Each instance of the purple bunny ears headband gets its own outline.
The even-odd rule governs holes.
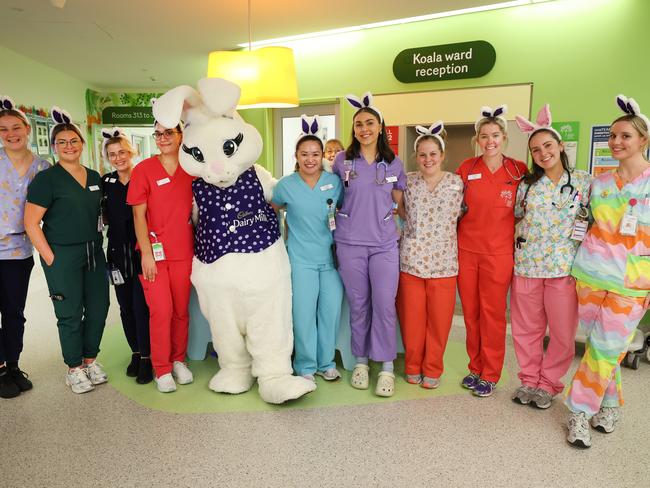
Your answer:
[[[380,120],[383,124],[383,117],[381,113],[373,104],[373,97],[371,92],[367,92],[360,98],[354,95],[349,94],[345,97],[349,104],[358,109],[369,108],[375,111],[379,116]]]
[[[518,115],[515,117],[516,123],[519,129],[530,138],[534,134],[540,130],[546,130],[550,131],[556,135],[561,142],[562,138],[560,133],[551,126],[552,118],[549,104],[545,104],[538,112],[536,122],[531,122],[522,116]]]
[[[507,122],[504,116],[507,112],[507,105],[503,104],[494,108],[487,106],[483,106],[480,111],[481,115],[475,122],[475,130],[478,134],[479,127],[481,122],[482,121],[487,118],[498,118],[502,120],[507,127]]]
[[[301,117],[301,132],[299,138],[307,135],[311,135],[315,136],[320,137],[320,129],[321,131],[320,123],[318,115],[314,115],[313,117],[308,117],[305,113]]]
[[[441,134],[444,128],[444,124],[443,121],[439,120],[427,128],[419,125],[416,126],[416,132],[419,134],[414,143],[414,150],[417,151],[417,146],[419,142],[422,138],[427,136],[431,136],[435,138],[440,142],[441,149],[444,153],[445,149],[445,143],[440,134]]]
[[[103,140],[102,143],[102,154],[105,159],[108,159],[107,150],[107,144],[110,139],[117,138],[122,138],[128,141],[128,139],[122,128],[116,127],[111,128],[113,129],[102,129],[102,136]]]
[[[55,128],[59,125],[64,124],[68,124],[74,126],[81,135],[82,132],[80,127],[73,122],[72,123],[71,115],[66,111],[62,109],[57,106],[53,106],[51,110],[51,118],[57,125],[53,126],[50,132],[50,139],[52,139],[52,134]],[[51,140],[51,145],[55,141]]]
[[[0,96],[0,110],[11,110],[17,113],[19,117],[23,119],[23,122],[27,124],[27,125],[31,125],[25,113],[18,109],[14,102],[10,97],[6,96]]]
[[[642,113],[638,104],[633,98],[629,98],[621,94],[616,97],[616,102],[619,107],[625,114],[629,115],[633,115],[638,117],[642,119],[645,123],[648,130],[650,130],[650,121],[647,116]]]

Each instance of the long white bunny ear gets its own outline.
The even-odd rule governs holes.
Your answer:
[[[354,95],[350,94],[349,94],[345,96],[345,97],[349,104],[356,108],[360,109],[364,107],[362,100],[358,97]]]
[[[383,122],[383,117],[380,111],[373,104],[373,98],[372,93],[368,91],[360,98],[354,95],[349,94],[345,96],[345,97],[349,104],[358,109],[369,108],[375,111],[379,116],[381,122]]]
[[[171,89],[156,100],[152,107],[153,114],[156,121],[166,128],[175,128],[181,121],[184,117],[184,113],[187,108],[200,105],[202,102],[200,95],[194,88],[186,85],[182,85]]]
[[[642,119],[645,123],[647,128],[650,129],[650,120],[646,115],[642,113],[639,105],[633,98],[629,98],[621,94],[616,97],[616,102],[619,107],[625,114],[629,115],[633,115],[638,117]]]
[[[209,111],[218,116],[231,116],[235,110],[241,95],[241,89],[237,84],[221,78],[204,78],[198,81],[198,89],[203,99],[205,105]]]

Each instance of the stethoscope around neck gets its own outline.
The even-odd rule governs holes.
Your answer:
[[[386,183],[386,178],[388,171],[388,165],[384,160],[376,162],[375,160],[375,184],[382,185]],[[344,184],[346,187],[349,186],[349,180],[355,179],[359,176],[356,170],[356,159],[351,160],[353,161],[347,160],[344,161],[345,168],[350,167],[351,170],[345,169],[344,178]],[[381,173],[380,168],[383,168],[383,178],[379,177]]]
[[[503,155],[502,165],[507,173],[511,180],[518,182],[524,177],[524,175],[517,164],[509,158]],[[468,189],[470,180],[469,175],[471,175],[475,169],[475,167],[480,160],[482,160],[482,156],[480,156],[475,158],[470,169],[468,173],[468,180],[464,182],[463,199],[461,203],[461,217],[468,211],[468,207],[466,201],[466,193]],[[506,164],[509,160],[516,170],[517,176],[514,176],[508,168]]]
[[[560,210],[567,207],[570,208],[574,208],[576,203],[572,203],[576,193],[576,188],[572,185],[571,172],[565,169],[564,171],[567,175],[567,182],[560,187],[560,193],[558,201],[552,201],[552,206],[557,209]],[[529,185],[526,189],[521,204],[524,214],[526,211],[528,194],[532,185]],[[578,204],[582,205],[578,200]]]

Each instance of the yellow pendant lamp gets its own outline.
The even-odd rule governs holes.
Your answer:
[[[251,36],[250,5],[250,0],[248,0],[249,50],[245,51],[214,51],[209,54],[207,76],[224,78],[239,85],[241,89],[241,96],[238,109],[267,107],[276,108],[299,106],[294,56],[292,49],[284,47],[266,47],[255,50],[250,49]]]

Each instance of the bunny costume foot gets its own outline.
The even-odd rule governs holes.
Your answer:
[[[188,86],[175,87],[154,102],[153,109],[155,119],[166,127],[175,127],[181,120],[185,121],[183,143],[179,152],[179,162],[186,172],[198,178],[193,182],[194,203],[195,249],[191,279],[197,291],[201,310],[209,322],[221,369],[211,380],[210,388],[216,392],[239,393],[249,390],[257,377],[260,397],[268,403],[280,403],[297,398],[315,389],[314,382],[292,376],[291,355],[293,348],[290,265],[285,247],[280,236],[278,221],[269,203],[276,182],[268,171],[255,163],[262,150],[262,139],[256,129],[242,120],[235,110],[240,94],[239,86],[217,77],[198,81],[198,91]]]

